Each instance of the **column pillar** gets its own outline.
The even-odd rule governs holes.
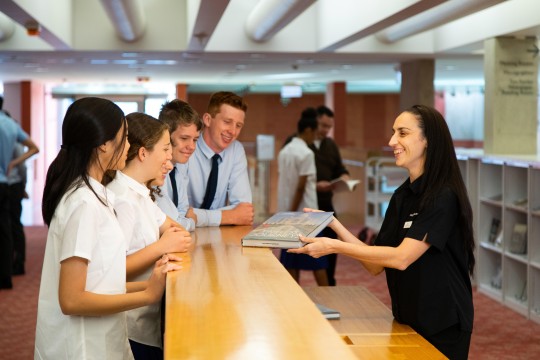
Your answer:
[[[346,133],[346,98],[347,100],[346,86],[345,82],[336,82],[327,84],[327,90],[325,96],[325,105],[334,111],[334,119],[333,138],[338,146],[344,146],[347,144]]]
[[[176,98],[187,102],[188,96],[187,91],[188,85],[186,84],[176,84]]]
[[[536,38],[517,39],[513,38],[495,38],[484,41],[485,102],[484,123],[484,150],[486,154],[537,154],[537,145],[538,61],[538,50]]]
[[[421,59],[419,60],[407,61],[401,63],[401,81],[400,104],[400,110],[403,110],[417,104],[427,105],[433,107],[434,105],[434,59]]]

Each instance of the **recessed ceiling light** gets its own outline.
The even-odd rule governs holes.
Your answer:
[[[147,60],[144,62],[148,65],[176,65],[178,62],[175,60]]]
[[[118,60],[113,60],[113,62],[114,64],[125,65],[137,64],[137,60],[133,59],[127,59],[123,60],[122,59]]]
[[[90,62],[90,64],[95,65],[105,65],[109,63],[109,60],[103,59],[91,59]]]
[[[299,73],[296,72],[292,73],[274,74],[266,75],[262,76],[262,78],[267,79],[273,79],[277,80],[282,79],[282,80],[293,79],[304,78],[313,77],[316,75],[313,73]]]

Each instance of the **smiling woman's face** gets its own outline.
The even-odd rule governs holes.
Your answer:
[[[392,147],[397,166],[405,168],[408,170],[412,181],[423,174],[426,155],[427,141],[424,136],[423,132],[416,117],[412,114],[407,112],[402,112],[396,119],[393,126],[393,134],[388,145]]]

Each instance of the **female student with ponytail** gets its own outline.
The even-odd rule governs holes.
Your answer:
[[[167,261],[176,257],[165,255],[155,262],[152,273],[147,281],[126,283],[126,241],[114,210],[114,195],[101,184],[105,170],[123,169],[129,145],[127,139],[128,129],[124,115],[120,108],[109,100],[90,97],[75,101],[68,109],[62,125],[62,145],[59,153],[48,169],[43,197],[42,210],[44,221],[49,227],[39,295],[35,348],[35,359],[133,359],[127,337],[125,311],[152,304],[160,300],[164,291],[166,272],[180,267]]]

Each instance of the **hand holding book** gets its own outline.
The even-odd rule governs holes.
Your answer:
[[[333,219],[333,212],[321,212],[306,208],[304,212],[279,212],[272,216],[245,236],[242,238],[242,246],[268,247],[273,248],[296,248],[301,247],[305,244],[299,240],[299,235],[312,236],[318,235]]]
[[[332,246],[336,240],[340,242],[340,240],[323,237],[313,237],[299,236],[300,241],[305,244],[304,247],[291,249],[288,249],[287,252],[299,254],[303,253],[308,255],[314,258],[317,258],[333,253]]]

